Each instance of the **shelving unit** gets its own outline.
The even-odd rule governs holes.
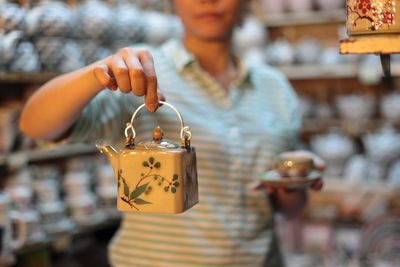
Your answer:
[[[42,84],[45,82],[58,75],[59,73],[50,72],[30,73],[18,73],[12,72],[0,71],[0,83],[4,83],[4,84],[8,83],[19,84],[23,83],[30,84]]]
[[[77,156],[92,154],[97,151],[94,145],[78,144],[72,144],[70,145],[61,145],[51,147],[44,149],[37,149],[21,151],[11,153],[4,155],[0,155],[0,166],[4,165],[12,167],[22,166],[30,163],[34,163],[44,161],[59,159],[67,158]]]
[[[315,11],[292,13],[274,14],[263,15],[259,14],[258,17],[267,27],[277,27],[294,26],[316,24],[339,23],[344,23],[346,11],[343,9],[339,9],[335,10],[331,10]]]

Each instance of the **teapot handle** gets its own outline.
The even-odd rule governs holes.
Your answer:
[[[189,142],[191,138],[191,134],[190,129],[189,127],[184,125],[183,117],[182,116],[178,110],[172,105],[164,101],[159,101],[159,104],[165,105],[171,108],[177,114],[180,121],[181,128],[180,133],[181,145],[184,147],[188,148],[189,146]],[[145,107],[145,104],[141,104],[135,111],[132,116],[131,121],[127,123],[127,125],[125,129],[126,145],[130,147],[134,146],[134,140],[136,136],[136,133],[134,129],[134,120],[138,112],[144,107]],[[131,131],[131,133],[128,132]]]

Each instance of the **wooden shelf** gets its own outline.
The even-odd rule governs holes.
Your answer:
[[[0,71],[0,82],[3,83],[33,83],[40,84],[44,83],[60,74],[61,73],[49,72],[28,73],[18,72],[14,72]]]
[[[322,192],[333,192],[343,194],[358,194],[358,195],[371,193],[372,194],[384,195],[388,196],[396,194],[400,191],[400,188],[395,188],[383,182],[367,183],[369,182],[363,183],[350,183],[342,178],[328,177],[324,179],[324,188]]]
[[[275,15],[271,14],[259,16],[259,19],[268,27],[275,27],[292,26],[314,24],[339,23],[345,23],[346,13],[345,9],[337,9],[339,10],[319,11],[302,12],[294,13],[286,13]]]
[[[20,151],[11,153],[10,154],[0,155],[0,166],[8,166],[13,167],[22,166],[29,163],[33,163],[48,160],[57,159],[75,156],[91,154],[96,151],[95,145],[74,144],[72,145],[66,145],[48,148],[47,149],[27,150]]]
[[[346,79],[357,78],[359,74],[359,64],[351,63],[344,63],[340,64],[330,65],[312,64],[277,66],[273,66],[287,76],[289,80],[306,80],[329,79]],[[395,76],[400,76],[400,62],[393,62],[391,67],[392,75]],[[383,78],[383,71],[382,76]]]
[[[310,64],[305,64],[301,65],[275,66],[282,72],[290,79],[294,80],[303,79],[316,79],[339,78],[352,78],[357,77],[358,68],[358,64],[344,64],[332,65]]]

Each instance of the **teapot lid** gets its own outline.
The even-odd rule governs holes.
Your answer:
[[[135,145],[135,149],[177,149],[181,147],[180,144],[177,143],[167,139],[163,139],[163,130],[158,126],[153,129],[153,139],[150,141],[142,141]]]

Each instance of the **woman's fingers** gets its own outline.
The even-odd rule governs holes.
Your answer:
[[[321,178],[316,180],[311,184],[311,189],[318,191],[320,191],[323,187],[323,181]]]
[[[157,79],[152,56],[147,50],[134,50],[130,48],[122,48],[119,52],[107,59],[102,63],[95,67],[94,72],[96,78],[101,84],[114,90],[118,88],[125,93],[129,93],[131,92],[137,96],[144,96],[144,101],[148,110],[153,112],[157,110],[159,101],[164,101],[165,97],[158,89]]]
[[[111,63],[110,63],[113,75],[117,83],[120,90],[125,93],[130,93],[131,91],[131,83],[129,75],[129,71],[128,67],[122,57],[117,54],[112,57],[112,59]]]
[[[128,48],[125,48],[121,50],[122,54],[125,62],[129,69],[130,85],[132,93],[136,95],[137,96],[141,96],[145,95],[146,91],[146,76],[141,63],[139,60],[138,56],[132,50]]]
[[[114,78],[110,76],[109,71],[109,70],[106,64],[98,64],[94,69],[93,73],[96,78],[103,86],[108,88],[112,90],[116,90],[117,88],[118,87]]]
[[[158,88],[156,75],[154,67],[153,59],[150,53],[144,50],[142,50],[138,52],[138,57],[141,64],[143,68],[146,78],[146,87],[145,102],[146,106],[149,111],[154,111],[157,109],[158,105],[158,95],[157,88]]]

